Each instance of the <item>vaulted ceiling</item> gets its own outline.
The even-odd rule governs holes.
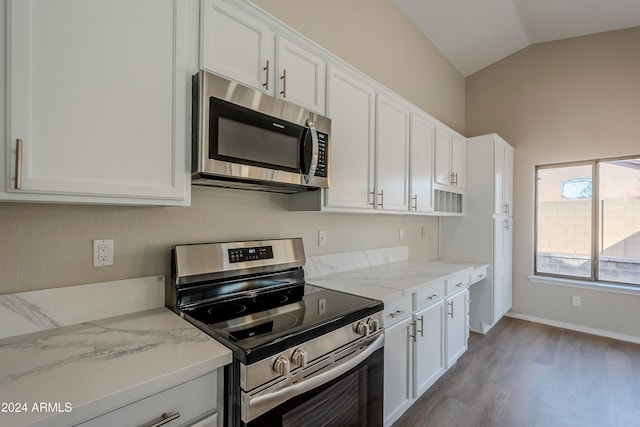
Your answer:
[[[640,26],[640,0],[393,0],[397,5],[453,64],[463,75],[467,76],[531,44],[632,27]]]

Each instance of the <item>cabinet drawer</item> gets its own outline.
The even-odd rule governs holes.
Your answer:
[[[445,295],[445,280],[437,280],[426,285],[418,291],[413,294],[413,309],[418,310],[425,308],[443,299]]]
[[[386,327],[393,324],[399,320],[411,314],[412,312],[412,295],[407,295],[398,300],[391,303],[384,303],[385,307],[383,313],[383,326]]]
[[[489,267],[485,266],[484,267],[480,267],[476,268],[471,272],[470,285],[474,284],[482,280],[487,277],[488,272],[488,268]]]
[[[460,290],[468,287],[470,282],[470,272],[473,270],[471,268],[452,274],[446,281],[446,295],[451,295],[456,292]]]
[[[169,416],[179,413],[179,417],[162,425],[166,427],[171,427],[184,425],[205,415],[215,411],[217,404],[217,372],[207,374],[112,411],[80,424],[81,427],[93,427],[135,425],[150,425],[161,420],[164,413]]]

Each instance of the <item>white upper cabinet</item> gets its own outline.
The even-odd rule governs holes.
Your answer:
[[[508,215],[512,215],[513,201],[513,186],[512,182],[513,170],[513,148],[497,135],[495,135],[494,156],[494,167],[495,171],[494,184],[494,213],[499,215],[503,214]]]
[[[435,148],[435,183],[442,185],[451,189],[464,189],[466,176],[466,142],[464,138],[441,126],[436,127]]]
[[[277,37],[278,89],[276,96],[287,100],[310,110],[325,114],[326,69],[326,64],[322,59],[283,37]]]
[[[372,209],[370,193],[373,189],[374,177],[375,108],[375,89],[357,76],[332,66],[329,77],[328,114],[332,118],[330,188],[326,193],[326,207],[338,208]]]
[[[197,54],[188,50],[197,40],[197,30],[192,30],[197,8],[196,3],[174,0],[69,1],[9,1],[7,9],[7,73],[8,139],[0,159],[4,191],[0,195],[2,200],[130,204],[182,205],[189,204],[190,177],[187,153],[190,139],[190,77],[197,67]]]
[[[376,183],[373,197],[374,207],[381,210],[407,211],[409,206],[408,199],[409,159],[409,106],[399,98],[380,92],[377,99],[377,111]]]
[[[267,23],[252,14],[230,4],[224,0],[203,0],[202,5],[201,58],[201,67],[205,69],[277,97],[285,99],[310,110],[325,114],[326,62],[318,56],[280,34],[276,34]]]
[[[202,4],[201,53],[201,67],[243,84],[273,94],[275,77],[274,46],[275,34],[267,25],[256,18],[234,7],[223,1],[205,0]]]
[[[417,113],[411,113],[411,145],[410,168],[411,175],[410,184],[410,211],[415,212],[433,212],[433,176],[435,125],[426,115]]]
[[[461,189],[465,189],[466,169],[466,139],[454,134],[451,141],[451,172],[454,178],[454,186]]]

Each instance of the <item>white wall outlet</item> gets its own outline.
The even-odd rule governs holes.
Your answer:
[[[404,230],[405,229],[401,228],[399,230],[399,240],[404,240]]]
[[[101,240],[93,240],[93,267],[105,266],[113,265],[114,255],[114,239],[103,239]]]
[[[427,227],[423,226],[421,230],[421,235],[422,239],[426,239],[427,237]]]
[[[322,230],[319,230],[318,233],[318,246],[322,246],[326,245],[327,240],[327,236],[326,231]]]
[[[581,297],[577,296],[572,296],[572,306],[579,307],[581,306]]]

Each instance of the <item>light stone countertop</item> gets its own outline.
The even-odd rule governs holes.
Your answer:
[[[311,278],[306,281],[310,284],[363,296],[380,300],[388,304],[416,291],[433,281],[449,277],[453,274],[467,271],[471,273],[472,269],[487,266],[485,264],[445,261],[402,260],[402,261],[388,263],[365,268],[360,268]]]
[[[166,308],[156,308],[149,310],[1,339],[0,344],[0,403],[26,403],[27,413],[0,412],[0,423],[3,427],[27,425],[52,427],[74,424],[94,417],[200,376],[231,363],[233,352]],[[33,411],[33,405],[43,403],[57,404],[61,411],[41,412]]]

